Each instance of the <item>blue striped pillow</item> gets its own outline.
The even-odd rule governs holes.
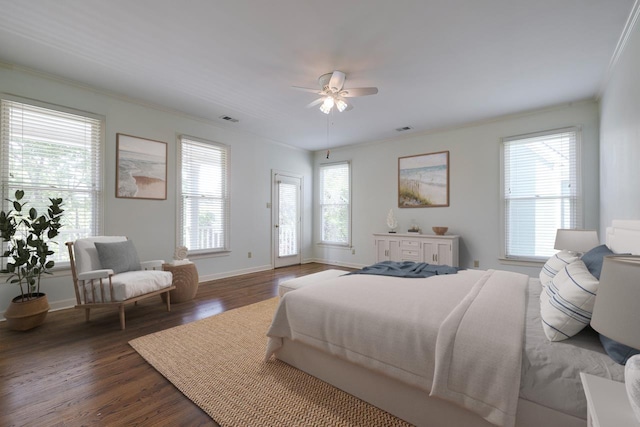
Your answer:
[[[542,324],[545,334],[550,341],[560,341],[568,338],[576,334],[589,324],[594,306],[597,289],[599,282],[589,271],[581,260],[576,260],[562,269],[548,284],[541,295],[541,312]]]
[[[543,267],[541,271],[539,276],[541,284],[545,286],[555,277],[558,272],[571,263],[579,259],[578,256],[567,251],[561,251],[549,258]]]

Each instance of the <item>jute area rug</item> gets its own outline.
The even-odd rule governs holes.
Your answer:
[[[279,299],[272,299],[233,310],[198,321],[131,340],[130,345],[149,363],[190,399],[222,426],[411,426],[403,421],[322,381],[273,358],[265,363],[266,334]]]

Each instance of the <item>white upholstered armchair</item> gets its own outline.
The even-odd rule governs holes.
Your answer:
[[[66,243],[69,252],[74,285],[77,302],[76,308],[85,309],[86,322],[90,320],[90,308],[109,307],[118,307],[121,329],[125,330],[125,305],[136,302],[142,299],[156,296],[166,293],[166,308],[170,312],[170,296],[169,292],[176,288],[172,284],[172,273],[161,270],[163,260],[140,262],[133,243],[124,236],[95,236]]]

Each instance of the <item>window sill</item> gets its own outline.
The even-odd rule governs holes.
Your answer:
[[[230,256],[232,251],[228,250],[223,250],[225,251],[205,251],[193,253],[188,253],[188,254],[187,258],[191,260],[197,259],[214,258],[219,257]]]
[[[317,246],[339,249],[347,250],[351,250],[352,249],[352,245],[348,244],[337,244],[327,243],[319,242],[321,243],[317,243]]]
[[[502,258],[498,259],[501,264],[510,265],[522,266],[533,267],[537,267],[542,268],[546,261],[536,260],[516,259]]]

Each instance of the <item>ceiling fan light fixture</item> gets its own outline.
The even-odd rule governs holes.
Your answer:
[[[327,73],[320,76],[318,80],[321,90],[303,87],[293,86],[295,89],[318,94],[320,97],[307,105],[307,109],[321,104],[319,108],[324,114],[330,114],[334,106],[340,112],[352,110],[353,107],[345,98],[373,95],[378,93],[378,89],[374,87],[344,88],[346,77],[344,72],[335,70],[331,73]]]
[[[347,107],[347,103],[343,100],[341,99],[337,99],[335,103],[337,108],[339,112],[343,112]]]
[[[329,114],[335,103],[333,97],[327,96],[324,101],[320,107],[320,110],[325,114]]]

